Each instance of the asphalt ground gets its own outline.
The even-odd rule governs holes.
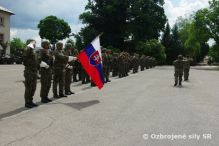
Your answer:
[[[111,78],[112,82],[105,85],[103,89],[91,88],[90,85],[82,85],[79,83],[72,84],[71,88],[76,94],[52,102],[48,104],[40,104],[39,92],[40,88],[40,83],[38,83],[37,90],[33,100],[41,105],[36,108],[28,110],[24,108],[24,104],[23,65],[13,65],[11,66],[0,66],[0,146],[10,145],[17,146],[100,146],[197,146],[217,146],[219,142],[219,92],[218,88],[219,78],[219,72],[215,71],[191,69],[189,82],[183,82],[183,87],[174,87],[173,67],[169,66],[158,67],[134,74],[130,74],[128,77],[120,79],[116,78]]]

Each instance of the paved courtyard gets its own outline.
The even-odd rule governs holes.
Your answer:
[[[196,146],[217,146],[219,142],[219,92],[218,88],[219,78],[219,71],[191,69],[190,78],[190,82],[183,82],[183,87],[173,87],[173,67],[169,66],[158,67],[135,74],[130,74],[130,76],[122,79],[112,78],[112,82],[104,86],[103,90],[100,91],[96,88],[92,88],[88,85],[82,85],[79,83],[72,84],[72,90],[77,94],[54,101],[48,104],[41,104],[39,96],[40,91],[40,83],[38,83],[34,101],[38,102],[40,106],[30,110],[25,110],[23,96],[24,92],[23,77],[23,65],[2,65],[0,68],[0,146],[12,145],[17,146],[99,146],[176,146],[183,145]],[[52,97],[52,92],[49,96]]]

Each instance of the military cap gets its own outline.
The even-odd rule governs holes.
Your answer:
[[[178,55],[178,59],[183,59],[183,56],[182,55]]]
[[[63,43],[61,42],[57,42],[56,45],[57,50],[58,49],[62,49],[63,45]]]
[[[102,52],[106,52],[108,50],[106,48],[102,48]]]
[[[45,40],[41,42],[41,47],[43,47],[44,49],[45,46],[50,44],[50,42],[46,40]]]
[[[70,43],[66,43],[65,46],[66,49],[68,49],[72,48],[72,44]]]
[[[32,42],[36,40],[33,39],[29,39],[26,41],[26,45],[30,44]]]

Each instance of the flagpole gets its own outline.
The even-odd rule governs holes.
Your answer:
[[[104,32],[102,32],[97,36],[96,37],[92,42],[99,38],[103,35]]]
[[[97,36],[100,37],[102,36],[104,32],[102,32]]]

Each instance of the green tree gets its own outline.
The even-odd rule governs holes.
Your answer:
[[[86,46],[98,35],[94,28],[90,27],[87,26],[87,27],[82,28],[79,34],[82,38],[84,45]]]
[[[89,0],[88,3],[85,8],[86,11],[79,16],[81,17],[79,17],[82,22],[83,23],[87,25],[86,27],[82,29],[82,33],[85,41],[90,39],[90,36],[94,36],[99,34],[98,33],[104,32],[104,34],[102,37],[102,44],[105,46],[111,45],[115,47],[120,47],[122,46],[125,35],[127,11],[128,4],[128,0],[119,0],[121,1],[115,0]]]
[[[80,15],[79,17],[83,24],[87,25],[81,30],[81,34],[83,37],[84,42],[86,45],[86,41],[90,39],[91,36],[94,36],[101,32],[105,32],[101,39],[103,46],[111,46],[117,48],[122,48],[124,45],[124,40],[132,36],[133,42],[143,41],[154,38],[158,40],[160,33],[164,28],[166,22],[166,18],[163,7],[164,1],[162,0],[152,0],[148,1],[142,0],[119,0],[121,1],[115,0],[89,0],[85,8],[85,12]]]
[[[176,59],[179,54],[183,54],[182,55],[184,54],[184,50],[181,38],[180,39],[180,35],[179,30],[177,25],[175,24],[172,29],[171,32],[171,43],[169,48],[165,48],[168,50],[166,50],[167,56],[167,60],[169,64],[173,64],[171,63]]]
[[[170,46],[171,38],[170,30],[170,26],[169,23],[167,23],[164,31],[162,36],[161,43],[167,48],[171,47]]]
[[[195,13],[194,17],[190,25],[189,31],[188,38],[185,42],[185,47],[190,49],[187,50],[187,55],[188,54],[189,54],[188,52],[192,52],[190,53],[196,60],[197,58],[197,62],[202,61],[205,55],[207,54],[206,51],[208,51],[208,47],[207,43],[209,39],[210,38],[208,29],[206,27],[206,15],[208,14],[208,10],[206,9],[201,9]]]
[[[39,34],[42,39],[47,39],[53,44],[55,44],[57,41],[65,39],[67,37],[69,37],[70,32],[71,34],[71,29],[67,22],[66,22],[62,19],[60,19],[55,16],[47,16],[47,17],[41,20],[40,21],[38,25],[39,30]]]
[[[172,64],[173,61],[176,55],[175,51],[176,52],[174,49],[175,49],[173,46],[174,43],[172,38],[173,38],[171,33],[171,29],[169,25],[169,23],[167,23],[167,24],[162,37],[161,42],[165,48],[166,58],[166,63],[168,64]]]
[[[20,38],[13,38],[10,42],[10,50],[11,54],[15,55],[17,51],[17,50],[22,49],[23,49],[27,46],[26,45]]]
[[[214,45],[210,48],[209,52],[209,56],[210,56],[214,59],[211,61],[215,62],[219,62],[219,46],[218,45]]]
[[[163,64],[165,62],[166,56],[165,52],[165,48],[158,40],[154,39],[147,41],[143,42],[143,41],[138,43],[137,47],[138,51],[138,53],[143,54],[144,54],[155,57],[157,61],[159,64]]]
[[[83,50],[85,46],[82,40],[82,36],[81,38],[80,34],[75,34],[74,36],[76,40],[75,45],[76,49],[80,51],[81,50]]]
[[[167,21],[163,6],[164,2],[163,0],[147,0],[149,1],[143,0],[129,0],[131,1],[128,11],[129,9],[128,18],[128,22],[131,35],[132,34],[135,41],[135,42],[148,40],[153,39],[158,39],[159,35],[160,37],[160,32],[164,30],[166,22]]]
[[[202,61],[205,56],[207,55],[209,48],[208,44],[207,43],[209,39],[210,38],[208,29],[206,27],[206,16],[208,12],[208,10],[206,9],[202,9],[200,10],[199,10],[188,18],[183,19],[183,18],[178,19],[177,25],[179,26],[179,32],[182,43],[184,47],[185,53],[186,54],[192,57],[198,62]]]
[[[208,3],[210,4],[209,13],[208,11],[206,19],[207,25],[207,27],[210,33],[210,37],[214,39],[217,45],[219,45],[219,1],[217,0],[212,0]]]

